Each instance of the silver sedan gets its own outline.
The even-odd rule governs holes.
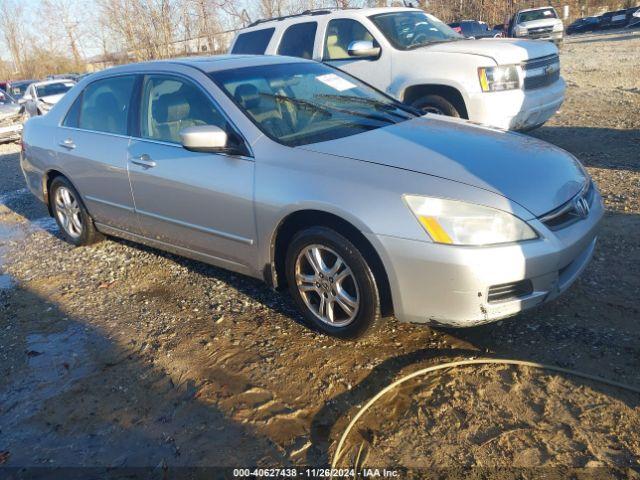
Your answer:
[[[45,116],[28,120],[23,137],[22,167],[29,189],[48,206],[67,240],[76,245],[87,245],[107,235],[122,237],[255,277],[278,289],[286,287],[309,324],[331,335],[353,338],[375,329],[381,319],[393,313],[401,321],[468,327],[510,316],[558,296],[575,280],[591,259],[603,208],[598,190],[579,162],[568,153],[537,139],[429,114],[423,116],[348,75],[323,64],[285,57],[222,56],[127,65],[95,74],[79,83]]]

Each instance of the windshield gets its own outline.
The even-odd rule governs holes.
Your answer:
[[[522,23],[532,21],[546,19],[557,18],[556,11],[552,8],[546,8],[544,9],[534,10],[520,13],[518,17],[518,23]]]
[[[43,97],[56,95],[63,94],[70,90],[75,84],[72,82],[58,82],[60,83],[55,83],[38,86],[36,88],[38,97]]]
[[[406,50],[423,46],[433,43],[452,41],[465,39],[464,37],[442,22],[435,17],[426,13],[417,11],[405,11],[401,12],[384,13],[369,17],[395,48],[402,50]]]
[[[15,103],[15,100],[8,94],[4,92],[0,91],[0,104],[2,105],[11,104]]]
[[[26,91],[30,84],[28,83],[24,83],[22,84],[12,84],[10,88],[11,92],[12,95],[17,98],[22,98],[22,97]]]
[[[265,134],[276,141],[289,146],[297,146],[345,137],[407,120],[416,116],[411,109],[344,73],[319,63],[290,63],[286,64],[266,65],[226,70],[211,73],[210,77]]]

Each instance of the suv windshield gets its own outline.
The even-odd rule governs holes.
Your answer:
[[[412,109],[403,105],[352,77],[344,73],[322,64],[308,62],[257,66],[213,72],[209,76],[266,135],[284,145],[297,146],[345,137],[407,120],[416,116]]]
[[[420,11],[405,11],[401,12],[384,13],[369,17],[396,49],[405,50],[421,47],[433,43],[452,41],[464,39],[464,36],[457,33],[450,27],[433,16]]]
[[[522,23],[532,21],[546,19],[557,18],[557,14],[553,8],[545,8],[542,9],[524,12],[520,13],[518,17],[518,23]]]
[[[36,87],[38,98],[49,96],[63,94],[72,88],[75,84],[72,82],[58,82],[60,83],[55,83],[38,86]]]

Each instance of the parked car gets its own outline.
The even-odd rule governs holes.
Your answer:
[[[25,126],[21,164],[29,189],[49,207],[66,239],[74,245],[90,244],[105,234],[126,238],[261,279],[277,289],[287,286],[297,306],[312,325],[330,335],[355,337],[379,324],[381,316],[394,312],[398,320],[464,327],[494,321],[555,298],[575,280],[591,258],[603,209],[600,194],[584,168],[572,155],[540,140],[440,116],[418,116],[413,110],[347,74],[318,62],[279,56],[234,55],[126,65],[98,73],[82,81],[45,116],[33,118]]]
[[[640,28],[640,7],[635,7],[630,9],[629,10],[630,18],[628,23],[627,28]]]
[[[53,80],[33,83],[29,85],[23,97],[26,110],[30,117],[32,117],[46,114],[76,83],[69,79],[65,80]]]
[[[27,118],[23,107],[9,94],[5,92],[0,92],[0,143],[2,143],[19,140],[21,136],[23,128],[23,124]]]
[[[518,11],[512,18],[510,25],[510,36],[518,38],[549,40],[557,44],[562,43],[564,27],[562,21],[558,16],[556,11],[552,6],[528,9]]]
[[[600,18],[592,16],[578,19],[569,25],[566,30],[567,35],[594,31],[600,29]]]
[[[497,39],[491,41],[466,39],[436,18],[418,9],[402,8],[367,8],[332,11],[315,11],[268,21],[261,21],[237,33],[229,53],[270,54],[290,55],[321,61],[356,76],[399,100],[424,112],[466,118],[476,122],[505,129],[526,130],[543,124],[556,112],[564,100],[565,84],[560,75],[560,66],[557,48],[553,44],[545,42],[527,42]]]
[[[12,81],[8,83],[8,91],[18,102],[23,103],[23,97],[30,84],[36,82],[36,80],[21,80],[19,81]]]
[[[464,21],[450,23],[449,26],[456,32],[467,38],[474,38],[478,39],[483,38],[497,38],[502,36],[502,32],[500,31],[490,29],[486,23],[474,20],[466,20]]]

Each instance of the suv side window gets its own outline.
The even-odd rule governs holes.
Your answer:
[[[236,54],[253,54],[260,55],[264,54],[276,28],[268,28],[244,33],[240,34],[236,40],[231,53]]]
[[[127,135],[128,117],[135,80],[135,75],[108,78],[94,82],[87,86],[79,98],[81,102],[79,114],[77,121],[77,127],[83,129],[114,134]],[[76,108],[77,99],[71,109]]]
[[[145,77],[144,85],[142,91],[142,104],[140,114],[140,133],[142,138],[180,144],[181,140],[179,134],[182,129],[193,126],[212,125],[228,130],[227,121],[202,90],[189,81],[176,77],[165,75],[151,75]]]
[[[277,53],[281,55],[293,56],[308,59],[312,59],[316,32],[317,28],[317,22],[306,22],[292,25],[285,32],[282,37]]]
[[[371,34],[360,22],[350,19],[335,19],[330,21],[327,27],[325,38],[325,42],[323,60],[332,60],[353,59],[348,53],[348,47],[352,42],[364,40],[373,42],[374,46],[378,46],[374,38]]]

